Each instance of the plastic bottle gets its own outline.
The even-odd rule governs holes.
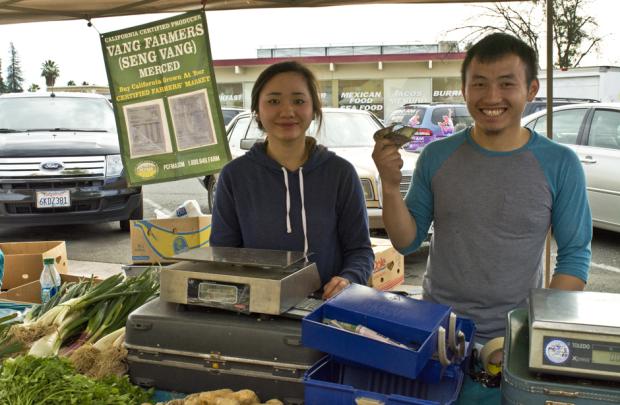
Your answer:
[[[43,258],[43,269],[41,273],[40,279],[41,289],[41,302],[44,303],[48,302],[58,291],[60,287],[61,283],[60,275],[55,267],[54,258]]]

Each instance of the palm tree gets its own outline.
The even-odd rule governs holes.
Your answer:
[[[55,62],[51,60],[46,60],[42,65],[41,77],[45,77],[47,86],[50,87],[54,86],[55,80],[60,74],[59,67]]]

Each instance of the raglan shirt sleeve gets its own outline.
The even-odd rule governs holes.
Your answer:
[[[215,193],[214,206],[212,214],[211,232],[209,242],[211,246],[230,247],[241,247],[243,243],[240,226],[236,210],[236,206],[232,184],[232,177],[229,169],[225,166],[221,172],[217,182],[217,192]]]
[[[343,175],[338,193],[338,234],[342,251],[343,261],[342,269],[339,275],[353,283],[366,285],[374,267],[374,253],[371,246],[369,232],[368,218],[363,191],[358,176],[353,167],[347,162]]]
[[[552,224],[553,234],[557,244],[557,254],[555,274],[565,274],[574,276],[587,283],[591,257],[592,220],[587,193],[585,175],[580,162],[575,152],[567,148],[561,160],[561,164],[555,176],[556,182],[552,187],[555,191],[552,210]]]
[[[405,198],[405,203],[409,211],[416,223],[416,237],[410,245],[398,251],[404,255],[408,255],[418,249],[427,236],[431,224],[433,220],[434,210],[434,203],[431,183],[432,179],[431,168],[431,156],[428,152],[432,149],[426,146],[417,160],[410,187]]]

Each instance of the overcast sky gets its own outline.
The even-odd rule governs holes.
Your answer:
[[[345,45],[434,43],[441,40],[458,40],[464,32],[447,32],[456,27],[467,25],[466,20],[481,13],[481,9],[474,5],[448,4],[410,4],[406,5],[376,5],[311,8],[240,10],[206,12],[213,58],[224,59],[255,58],[257,48]],[[70,79],[79,84],[85,81],[91,84],[107,85],[107,81],[98,33],[113,31],[168,17],[170,14],[94,19],[92,27],[88,27],[86,21],[55,22],[0,25],[0,59],[2,63],[2,76],[6,81],[6,68],[9,58],[9,44],[13,42],[19,57],[24,78],[24,89],[35,83],[44,88],[44,80],[40,75],[42,63],[50,58],[59,65],[61,74],[56,83],[64,86]],[[617,19],[620,3],[616,0],[592,0],[585,12],[595,17],[599,24],[598,35],[605,37],[600,53],[589,58],[581,65],[620,65],[620,49],[617,45],[620,35]]]

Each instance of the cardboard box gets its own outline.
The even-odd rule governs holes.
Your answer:
[[[371,243],[375,256],[375,260],[373,272],[369,281],[368,285],[379,290],[388,290],[404,282],[404,274],[405,270],[404,261],[404,256],[397,251],[392,245],[389,239],[371,238]]]
[[[208,246],[211,229],[211,215],[206,216],[160,219],[138,220],[131,221],[130,233],[132,260],[133,264],[149,263],[153,264],[162,263],[171,263],[175,261],[168,258],[188,249],[204,246]]]
[[[7,290],[35,281],[39,280],[41,272],[43,268],[43,258],[51,257],[55,259],[55,263],[58,273],[68,273],[68,263],[67,259],[66,246],[64,241],[42,241],[40,242],[16,242],[0,243],[0,248],[4,254],[5,258],[4,269],[4,274],[2,282],[2,289]]]
[[[41,289],[40,282],[37,280],[11,289],[0,293],[0,301],[6,301],[24,303],[41,304]],[[62,283],[69,282],[76,282],[82,279],[88,279],[88,277],[84,277],[66,274],[60,274]],[[100,281],[96,279],[96,283]]]

